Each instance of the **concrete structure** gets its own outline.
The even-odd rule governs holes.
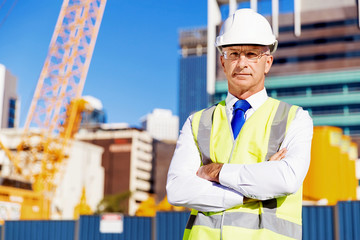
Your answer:
[[[82,188],[85,187],[87,204],[88,204],[94,212],[97,208],[97,206],[104,196],[104,190],[105,172],[102,163],[102,157],[104,150],[102,147],[92,144],[76,140],[77,141],[72,141],[68,160],[63,171],[63,176],[59,186],[52,206],[53,210],[53,218],[57,217],[63,219],[72,219],[74,215],[74,209],[77,204],[79,204],[82,192]]]
[[[153,158],[152,138],[148,132],[138,129],[133,128],[121,129],[93,129],[90,131],[82,130],[76,135],[76,139],[92,143],[100,146],[104,148],[104,153],[102,157],[102,165],[105,170],[105,178],[104,195],[123,193],[131,190],[132,195],[127,203],[127,214],[134,215],[140,202],[146,200],[153,191],[152,186],[152,174],[153,168],[152,164]]]
[[[166,186],[168,169],[176,146],[176,141],[157,141],[155,140],[153,144],[154,160],[153,164],[154,168],[153,174],[154,174],[154,189],[156,204],[163,200],[166,195]]]
[[[154,109],[152,113],[148,114],[142,118],[142,126],[154,139],[161,140],[177,140],[179,133],[179,117],[172,115],[171,110],[163,109]]]
[[[20,109],[19,102],[16,90],[17,84],[17,80],[4,65],[0,64],[0,128],[11,128],[18,127],[19,123],[19,113]]]
[[[51,210],[53,219],[73,219],[75,206],[79,203],[82,192],[82,188],[85,187],[86,191],[87,202],[93,211],[95,211],[98,203],[100,202],[103,197],[104,179],[104,170],[101,164],[101,159],[103,152],[103,148],[92,144],[78,141],[71,141],[69,153],[69,158],[64,163],[59,172],[60,173],[57,179],[58,184],[55,195],[52,201]],[[2,129],[0,132],[0,137],[4,145],[15,153],[15,150],[20,141],[22,135],[22,131],[18,129]],[[1,176],[4,177],[12,177],[11,168],[11,163],[4,153],[1,149],[0,154]]]

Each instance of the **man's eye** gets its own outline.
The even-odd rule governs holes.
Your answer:
[[[256,58],[258,55],[258,53],[254,52],[247,52],[246,54],[247,58]]]
[[[239,52],[231,52],[228,54],[232,57],[238,57],[240,55]]]

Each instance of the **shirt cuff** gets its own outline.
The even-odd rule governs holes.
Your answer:
[[[237,183],[237,175],[233,170],[231,166],[231,164],[223,164],[222,168],[219,174],[219,183],[223,186],[227,187],[229,191],[225,191],[224,196],[224,206],[229,206],[230,208],[238,205],[242,205],[243,203],[243,194],[233,189],[231,186]]]
[[[219,183],[224,186],[232,188],[234,188],[233,186],[235,185],[236,187],[237,183],[239,174],[238,175],[238,171],[237,167],[236,170],[232,167],[235,165],[231,164],[223,164],[222,168],[219,174]]]

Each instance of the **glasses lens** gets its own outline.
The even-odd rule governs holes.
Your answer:
[[[228,50],[230,51],[225,51],[225,55],[224,53],[225,59],[233,60],[236,60],[240,58],[241,54],[241,52],[235,51]]]
[[[224,58],[228,60],[238,60],[241,56],[241,55],[243,52],[247,60],[252,61],[257,61],[260,57],[262,54],[262,52],[261,51],[253,50],[243,51],[227,50],[229,51],[224,51]]]
[[[248,60],[253,61],[257,61],[259,57],[261,54],[261,52],[258,52],[254,50],[249,51],[245,52],[245,55]]]

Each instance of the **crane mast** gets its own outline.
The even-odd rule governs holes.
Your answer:
[[[61,9],[51,41],[46,59],[42,69],[30,107],[24,127],[24,134],[18,147],[14,163],[16,172],[27,179],[33,182],[34,191],[41,191],[52,192],[56,186],[55,178],[67,156],[67,149],[75,127],[76,117],[79,107],[74,100],[81,97],[103,14],[106,0],[64,0]]]

